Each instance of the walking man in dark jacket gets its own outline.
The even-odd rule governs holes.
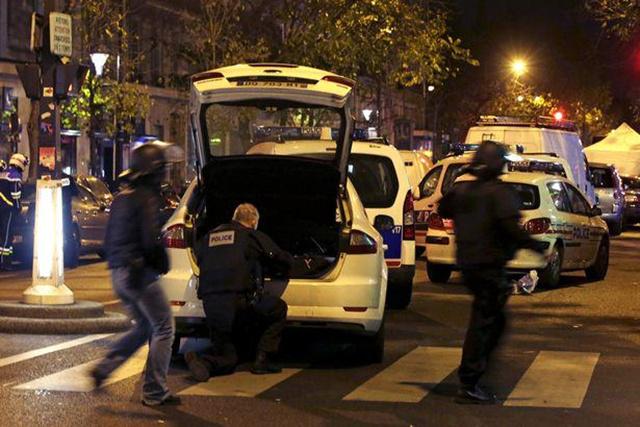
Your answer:
[[[495,403],[496,399],[492,393],[478,386],[478,381],[485,371],[491,354],[497,345],[506,325],[504,308],[511,291],[505,272],[505,264],[513,258],[518,249],[525,248],[544,253],[547,245],[530,237],[519,225],[520,216],[517,195],[510,187],[498,179],[506,163],[507,152],[503,145],[490,141],[486,141],[481,144],[471,164],[470,173],[475,176],[476,180],[457,183],[440,201],[438,211],[441,216],[454,219],[457,248],[457,263],[461,269],[464,282],[474,296],[470,321],[465,339],[462,358],[458,373],[461,384],[456,401],[460,403],[471,403],[488,404]]]
[[[157,281],[159,275],[167,273],[169,266],[168,258],[161,240],[160,207],[160,185],[164,176],[165,160],[162,148],[153,144],[146,144],[132,151],[131,185],[116,196],[112,204],[106,238],[106,248],[108,264],[111,271],[114,290],[135,322],[133,328],[113,344],[106,356],[91,372],[96,388],[100,386],[116,368],[120,366],[145,344],[149,343],[149,350],[145,369],[142,404],[149,406],[180,404],[180,399],[170,393],[167,384],[167,377],[174,334],[173,318],[166,296]]]
[[[252,371],[256,374],[278,373],[281,369],[271,364],[269,357],[278,350],[282,331],[286,323],[287,304],[279,297],[263,293],[264,270],[268,270],[270,274],[284,276],[288,274],[293,260],[292,256],[278,247],[267,235],[257,230],[259,219],[258,211],[253,205],[244,203],[237,207],[231,223],[221,225],[207,234],[200,244],[197,254],[200,273],[198,296],[202,301],[213,345],[210,352],[201,358],[194,353],[186,353],[185,358],[194,378],[205,382],[210,376],[231,373],[239,361],[233,339],[233,331],[249,319],[258,321],[262,330]]]

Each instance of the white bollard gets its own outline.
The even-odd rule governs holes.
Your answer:
[[[23,294],[23,302],[27,304],[55,305],[74,304],[74,294],[64,283],[63,219],[62,186],[68,184],[68,180],[45,180],[39,179],[37,183],[36,190],[33,259],[33,269],[32,284]]]

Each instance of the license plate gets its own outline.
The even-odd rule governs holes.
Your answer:
[[[268,81],[240,81],[236,83],[236,86],[241,87],[262,87],[285,88],[291,88],[304,89],[308,88],[308,84],[304,83],[292,82]]]

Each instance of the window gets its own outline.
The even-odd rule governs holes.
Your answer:
[[[591,167],[591,177],[593,185],[597,188],[615,188],[614,180],[613,171],[609,168]]]
[[[439,181],[440,176],[442,172],[442,166],[438,166],[430,171],[425,177],[422,182],[420,189],[421,197],[428,197],[432,196],[435,192]]]
[[[565,188],[562,182],[550,182],[547,186],[552,200],[557,210],[564,212],[570,212],[572,211],[570,202]]]
[[[372,155],[352,154],[350,158],[348,169],[348,173],[360,197],[365,208],[386,208],[393,205],[397,196],[399,186],[392,160],[386,157]]]
[[[77,186],[79,199],[80,198],[83,202],[89,203],[94,201],[93,197],[89,191],[83,187],[81,186]]]
[[[580,215],[588,215],[591,209],[589,204],[576,188],[575,188],[570,185],[566,185],[568,195],[572,209],[573,213]]]
[[[449,191],[449,190],[459,175],[460,169],[467,165],[464,163],[456,163],[454,164],[450,164],[447,169],[443,180],[442,189],[442,194],[444,194]]]
[[[538,188],[536,186],[524,184],[516,183],[509,183],[508,185],[515,191],[518,196],[519,202],[519,210],[532,210],[537,209],[540,205],[540,201]]]

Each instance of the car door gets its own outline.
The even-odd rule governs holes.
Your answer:
[[[420,199],[414,202],[416,222],[415,228],[416,232],[416,244],[422,246],[426,245],[427,222],[429,215],[435,208],[435,204],[439,198],[436,192],[444,166],[440,165],[431,169],[425,176],[419,185]]]
[[[562,181],[552,181],[546,184],[553,204],[557,212],[552,219],[552,229],[564,243],[563,266],[564,269],[571,268],[577,268],[579,264],[581,256],[580,251],[580,243],[575,232],[575,224],[580,222],[580,218],[576,215],[573,212],[567,190]]]
[[[570,184],[565,183],[572,210],[577,221],[574,226],[573,232],[576,240],[580,243],[579,248],[580,267],[586,267],[589,261],[593,259],[597,250],[598,236],[594,231],[592,226],[591,207],[587,200],[577,188]]]

